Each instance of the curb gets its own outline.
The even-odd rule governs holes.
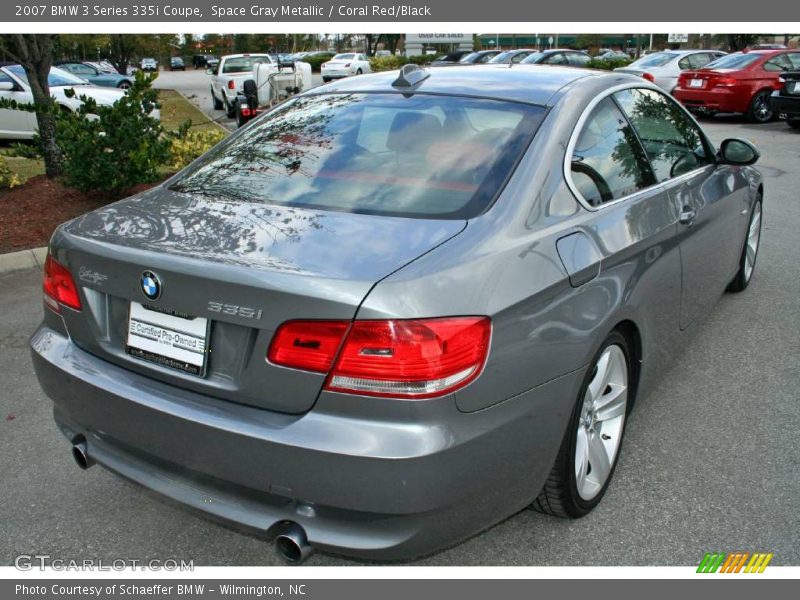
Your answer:
[[[37,248],[24,250],[5,254],[0,254],[0,273],[4,273],[18,270],[36,267],[43,268],[48,249],[46,246]]]
[[[201,113],[205,117],[207,118],[209,123],[216,125],[220,130],[229,135],[236,130],[230,130],[224,126],[217,120],[211,116],[206,114],[202,109],[180,90],[168,88],[160,88],[166,91],[168,90],[176,93],[184,99],[188,103]]]

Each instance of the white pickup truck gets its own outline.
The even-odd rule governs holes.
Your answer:
[[[228,117],[236,117],[237,105],[237,98],[242,91],[243,82],[254,77],[254,68],[258,64],[272,65],[277,71],[278,67],[268,54],[234,54],[221,57],[217,66],[209,69],[206,72],[212,76],[210,87],[213,106],[215,110],[225,110]]]

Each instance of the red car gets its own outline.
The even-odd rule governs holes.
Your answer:
[[[688,70],[681,73],[673,95],[691,111],[705,115],[711,115],[718,112],[743,113],[753,122],[763,123],[771,120],[775,114],[770,105],[770,95],[778,85],[778,79],[783,71],[800,70],[800,50],[786,50],[765,49],[738,52],[724,56],[697,70]]]

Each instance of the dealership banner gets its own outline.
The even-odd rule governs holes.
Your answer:
[[[399,579],[395,580],[319,579],[202,580],[148,579],[124,580],[82,580],[67,578],[61,580],[0,580],[0,597],[7,599],[35,598],[39,600],[83,600],[87,598],[141,600],[180,598],[215,600],[223,598],[242,599],[331,600],[351,600],[361,598],[392,600],[457,598],[461,600],[485,600],[493,598],[528,600],[545,597],[591,597],[596,600],[645,597],[651,600],[700,597],[696,581],[683,579],[665,580],[592,580],[588,579],[556,580],[525,579],[484,580]],[[708,596],[736,599],[756,597],[795,597],[796,581],[781,579],[746,580],[726,578],[705,586]]]
[[[178,0],[171,2],[140,0],[54,0],[26,0],[13,2],[0,3],[0,23],[123,22],[263,22],[286,23],[387,22],[562,22],[674,22],[690,20],[696,22],[768,22],[776,19],[797,20],[799,10],[784,0],[761,0],[754,12],[752,3],[739,0],[700,3],[690,0],[655,3],[638,0],[608,0],[604,2],[572,2],[564,3],[539,1],[494,0],[490,3],[472,0]]]

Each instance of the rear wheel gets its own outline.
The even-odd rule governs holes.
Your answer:
[[[753,122],[760,123],[765,123],[773,119],[774,114],[770,106],[770,98],[771,92],[767,90],[762,90],[755,95],[752,100],[747,115],[748,119]]]
[[[119,90],[120,89],[126,90],[131,88],[131,82],[127,81],[122,81],[118,86]]]
[[[233,118],[236,116],[237,108],[236,108],[238,103],[234,101],[234,102],[230,104],[226,98],[224,101],[224,109],[228,118]]]
[[[211,92],[212,104],[214,110],[221,110],[223,109],[223,105],[221,101],[217,99],[214,93],[213,88],[211,88]]]
[[[800,129],[800,119],[790,119],[792,120],[787,119],[787,123],[791,128],[796,129]]]
[[[331,78],[327,77],[322,77],[324,83],[327,83],[331,81]]]
[[[634,380],[628,342],[622,334],[615,330],[605,340],[587,373],[554,465],[542,490],[531,506],[537,511],[561,517],[576,518],[586,515],[599,503],[605,493],[613,474],[620,451],[628,408],[633,399],[631,384]]]
[[[755,203],[751,211],[750,220],[742,253],[737,274],[728,286],[728,291],[736,293],[742,291],[747,288],[752,278],[758,253],[760,242],[762,215],[762,200],[759,198]]]
[[[360,68],[359,68],[356,73],[356,75],[361,75],[363,74],[363,70]]]

